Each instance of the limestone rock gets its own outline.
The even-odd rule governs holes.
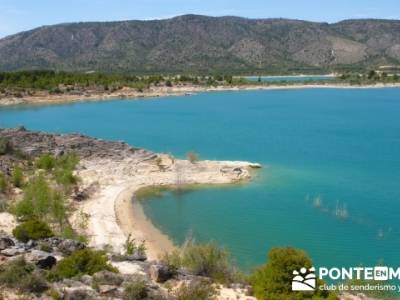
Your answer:
[[[14,241],[10,238],[6,237],[1,237],[0,240],[0,250],[3,250],[9,248],[13,246],[15,246],[15,245]]]
[[[13,247],[14,248],[8,248],[1,251],[1,254],[5,255],[3,256],[8,256],[10,257],[18,255],[25,253],[25,249]]]
[[[56,247],[65,255],[70,255],[74,252],[78,250],[81,250],[85,248],[85,245],[82,243],[78,241],[74,240],[70,240],[66,239],[68,240],[64,240]]]
[[[96,273],[93,275],[93,279],[96,283],[106,285],[113,285],[120,286],[124,280],[123,276],[119,274],[108,271],[103,271]]]
[[[168,280],[172,277],[173,274],[172,273],[167,266],[161,265],[152,265],[149,270],[150,276],[150,278],[154,281],[158,283],[162,283]]]
[[[83,275],[80,279],[81,282],[89,286],[91,286],[93,282],[93,277],[89,275]]]
[[[77,300],[94,299],[98,299],[97,294],[92,288],[88,287],[83,287],[81,288],[74,288],[66,289],[65,292],[65,300]]]
[[[33,250],[25,255],[25,259],[29,262],[36,264],[39,268],[44,269],[51,269],[57,262],[56,258],[49,253],[43,251],[37,250]]]
[[[117,286],[113,285],[100,285],[98,289],[101,295],[102,294],[109,294],[115,292],[118,288]]]

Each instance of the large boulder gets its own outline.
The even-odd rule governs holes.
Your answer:
[[[124,279],[124,277],[122,275],[108,271],[102,271],[95,273],[93,276],[93,281],[100,285],[108,285],[119,286],[123,283]]]
[[[38,250],[33,250],[25,255],[25,259],[29,262],[36,264],[39,268],[46,269],[51,269],[57,262],[56,258],[50,254],[50,253]]]
[[[11,247],[13,248],[8,248],[1,251],[0,252],[2,255],[10,257],[20,255],[25,253],[25,249],[16,247]]]
[[[89,287],[83,287],[81,288],[71,288],[64,290],[65,294],[64,300],[81,300],[94,299],[98,299],[98,295],[95,290]]]
[[[89,275],[85,274],[86,275],[81,276],[80,281],[86,285],[91,286],[93,282],[93,277]]]
[[[134,254],[130,255],[126,255],[126,260],[131,261],[142,261],[142,262],[147,260],[147,257],[145,253],[136,251]]]
[[[84,244],[80,242],[75,240],[71,240],[67,239],[60,242],[57,246],[58,250],[65,255],[70,255],[74,252],[78,250],[81,250],[85,248],[85,246]]]
[[[32,250],[32,251],[26,254],[25,257],[26,261],[28,262],[35,263],[40,260],[46,258],[52,254],[49,253],[44,251],[36,250]]]
[[[0,250],[4,250],[13,246],[15,246],[15,244],[13,240],[11,238],[7,237],[0,237]]]
[[[89,186],[82,188],[78,188],[75,190],[74,191],[72,197],[75,201],[80,202],[85,200],[89,198],[94,194],[97,193],[95,192],[99,189],[99,185],[96,181],[95,183],[91,183]]]
[[[151,265],[149,271],[150,276],[152,280],[158,283],[162,283],[172,278],[173,274],[166,265]]]
[[[51,269],[57,262],[56,258],[52,256],[49,256],[45,258],[38,261],[36,264],[39,268],[44,269]]]
[[[118,286],[112,285],[101,285],[98,288],[98,292],[99,290],[100,294],[105,295],[105,294],[109,295],[114,293],[118,290]]]

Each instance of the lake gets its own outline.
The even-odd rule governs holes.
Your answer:
[[[267,252],[273,247],[290,245],[306,250],[317,266],[343,266],[374,265],[383,260],[386,264],[395,266],[398,262],[398,250],[400,246],[400,187],[400,89],[386,88],[382,89],[309,89],[202,93],[195,96],[159,98],[152,100],[130,101],[122,100],[67,104],[51,106],[12,107],[0,109],[0,127],[23,125],[30,129],[54,132],[78,132],[105,139],[123,140],[133,145],[182,157],[189,151],[196,151],[202,159],[242,160],[262,163],[264,167],[252,183],[237,186],[208,188],[181,194],[166,193],[164,197],[149,199],[143,202],[145,212],[161,230],[171,236],[179,244],[189,235],[200,241],[214,240],[231,251],[239,265],[246,271],[265,261]]]

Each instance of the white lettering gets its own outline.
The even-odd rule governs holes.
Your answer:
[[[374,269],[370,267],[368,267],[364,269],[364,279],[367,280],[372,280],[373,278],[373,271]]]
[[[319,278],[322,279],[326,276],[327,276],[329,272],[328,268],[321,267],[320,269],[319,267]]]
[[[353,269],[356,273],[356,279],[361,279],[361,274],[363,270],[363,268],[359,267],[357,267]]]
[[[395,271],[393,268],[389,268],[389,277],[390,279],[394,279],[395,278],[400,279],[400,268],[397,268]]]
[[[341,277],[341,273],[339,269],[337,268],[333,268],[331,269],[330,269],[329,273],[329,277],[334,280],[336,280],[340,278]]]
[[[342,276],[341,276],[343,280],[346,279],[353,279],[353,274],[352,269],[348,269],[342,268]]]

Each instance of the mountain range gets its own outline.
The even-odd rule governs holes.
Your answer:
[[[400,65],[400,20],[359,19],[343,21],[331,24],[285,19],[250,19],[238,17],[213,17],[194,15],[185,15],[164,20],[72,23],[40,27],[29,31],[23,32],[0,39],[0,71],[47,69],[74,71],[101,71],[106,72],[161,73],[196,72],[200,73],[217,72],[256,72],[304,70],[366,69],[384,65]]]

